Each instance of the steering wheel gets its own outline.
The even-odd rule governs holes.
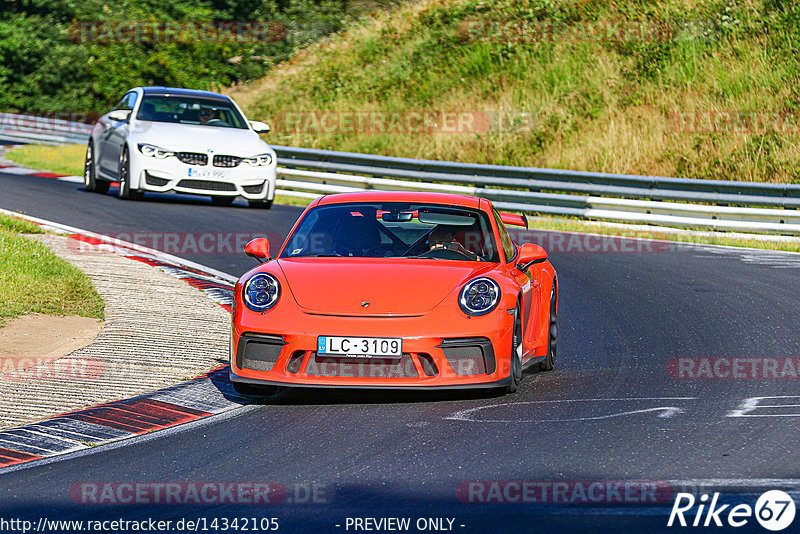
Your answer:
[[[474,257],[463,251],[457,249],[438,247],[439,248],[434,248],[416,256],[422,258],[446,259],[461,260],[465,258],[471,260],[480,259],[476,254]]]

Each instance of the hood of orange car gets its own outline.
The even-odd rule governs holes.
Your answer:
[[[478,262],[406,259],[343,258],[294,258],[277,260],[296,301],[305,312],[332,315],[359,316],[409,316],[425,314],[440,303],[451,293],[470,279],[490,269],[493,264]]]

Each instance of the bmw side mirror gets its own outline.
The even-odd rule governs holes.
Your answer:
[[[268,239],[261,237],[252,240],[247,243],[244,248],[245,254],[255,259],[261,263],[264,263],[270,260],[270,254]]]
[[[516,265],[519,270],[524,271],[528,269],[532,265],[546,261],[548,259],[548,255],[545,249],[539,245],[532,243],[526,243],[521,246],[519,252]]]
[[[250,121],[251,126],[255,132],[260,134],[264,133],[268,133],[271,129],[269,125],[263,122],[259,121]]]
[[[113,110],[108,114],[108,118],[117,121],[124,122],[128,122],[131,112],[130,110],[124,110],[121,109],[117,110]]]

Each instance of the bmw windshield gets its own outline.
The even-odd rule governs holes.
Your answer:
[[[246,121],[232,103],[219,99],[210,99],[180,96],[156,95],[145,95],[137,115],[138,120],[208,126],[215,127],[244,129],[248,128]]]
[[[281,254],[281,258],[322,257],[416,258],[473,261],[498,262],[498,252],[489,219],[484,212],[467,208],[426,204],[392,203],[340,204],[318,207],[310,211],[301,222]]]

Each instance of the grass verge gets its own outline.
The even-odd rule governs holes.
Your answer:
[[[52,253],[45,245],[23,235],[43,232],[38,226],[30,222],[0,214],[0,327],[9,318],[35,312],[53,315],[75,315],[104,319],[104,302],[93,286],[89,278],[79,269]]]
[[[40,170],[72,176],[82,176],[84,160],[86,151],[86,145],[76,144],[57,146],[35,145],[31,144],[14,148],[5,153],[5,157],[18,164]]]

